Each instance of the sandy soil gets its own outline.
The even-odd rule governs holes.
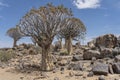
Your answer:
[[[83,76],[76,76],[70,77],[69,74],[70,71],[69,70],[65,70],[64,74],[60,74],[62,73],[59,71],[55,73],[51,72],[47,72],[45,73],[49,76],[47,78],[43,78],[39,75],[38,71],[35,71],[31,73],[22,73],[14,71],[14,69],[10,68],[3,68],[5,69],[0,68],[0,80],[54,80],[55,77],[57,77],[61,80],[98,80],[98,77],[100,76],[86,77],[87,76],[87,72],[83,72]],[[120,75],[116,74],[112,75],[112,74],[107,75],[109,76],[105,76],[106,80],[114,80],[116,78],[119,80],[120,79]],[[85,77],[87,78],[82,78]]]

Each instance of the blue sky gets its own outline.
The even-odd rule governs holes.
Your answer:
[[[15,27],[15,25],[17,25],[22,16],[23,16],[33,7],[37,8],[50,2],[51,2],[55,5],[58,5],[63,4],[65,7],[70,8],[71,8],[74,14],[74,16],[82,20],[82,21],[85,25],[87,29],[87,31],[86,40],[84,42],[91,40],[91,39],[101,35],[106,34],[112,33],[116,35],[119,35],[120,33],[120,0],[0,0],[0,47],[11,47],[13,42],[12,38],[11,38],[8,36],[6,36],[6,31],[10,28]],[[17,44],[24,43],[22,42],[27,43],[31,42],[29,38],[24,38],[17,42],[19,43]]]

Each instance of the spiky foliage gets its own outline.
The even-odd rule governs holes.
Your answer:
[[[51,59],[50,54],[51,56],[50,52],[49,54],[50,46],[53,40],[55,35],[63,28],[65,24],[64,20],[66,17],[70,17],[72,15],[70,10],[66,8],[62,5],[58,6],[55,6],[51,4],[47,4],[46,6],[43,6],[38,9],[31,9],[21,20],[19,25],[20,27],[21,32],[28,36],[31,36],[35,41],[42,49],[42,63],[41,61],[42,68],[40,69],[45,70],[52,70],[53,68],[53,64],[51,63]]]
[[[65,27],[59,32],[58,36],[62,38],[65,38],[66,39],[70,37],[75,40],[82,39],[83,39],[86,33],[86,28],[82,21],[79,20],[81,19],[73,18],[68,18],[64,21],[68,24],[64,25],[67,27]]]

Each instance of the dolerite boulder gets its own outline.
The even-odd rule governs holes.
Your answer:
[[[96,50],[88,50],[84,52],[83,57],[84,60],[90,60],[94,57],[96,57],[96,59],[100,58],[100,52]]]
[[[114,72],[111,64],[109,64],[109,73],[114,74]]]
[[[94,73],[93,72],[89,72],[87,76],[88,77],[93,77]]]
[[[120,74],[120,61],[119,63],[115,63],[112,65],[114,73]]]
[[[68,69],[71,70],[83,70],[83,63],[77,62],[78,63],[73,63],[69,64]]]
[[[102,75],[97,79],[100,80],[105,80],[105,76],[103,75]]]
[[[96,44],[95,42],[96,47],[98,47],[102,46],[106,48],[114,48],[117,44],[117,37],[115,35],[111,34],[107,34],[96,38]]]
[[[101,51],[101,58],[105,58],[108,57],[113,58],[114,57],[112,51],[114,49],[110,48],[102,48]]]
[[[74,55],[72,59],[72,61],[78,61],[83,59],[82,56],[78,55]]]
[[[120,55],[116,55],[118,56],[115,56],[115,61],[118,62],[120,61]]]
[[[80,49],[74,49],[76,50],[72,53],[78,55],[83,54],[84,50]]]
[[[95,48],[95,44],[96,40],[93,40],[87,43],[88,47],[92,48],[91,49]]]
[[[112,51],[112,52],[114,56],[119,55],[120,55],[120,48],[119,47],[115,47]]]
[[[109,72],[108,65],[103,63],[98,63],[100,64],[95,64],[97,65],[93,66],[92,70],[95,75],[107,75]]]

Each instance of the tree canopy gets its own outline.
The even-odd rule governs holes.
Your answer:
[[[84,38],[84,37],[86,33],[86,28],[82,21],[80,19],[73,17],[71,18],[66,18],[65,22],[66,24],[64,28],[60,31],[58,35],[59,35],[59,37],[67,39],[70,37],[75,40],[81,39]]]

